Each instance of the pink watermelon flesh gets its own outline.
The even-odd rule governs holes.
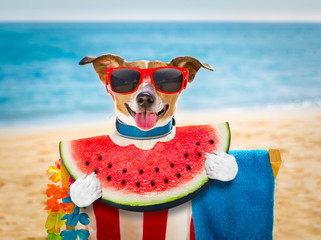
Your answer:
[[[164,209],[175,206],[189,200],[200,192],[201,188],[209,184],[205,169],[205,153],[211,153],[215,150],[228,151],[230,142],[230,133],[228,123],[221,124],[212,126],[208,125],[197,126],[177,127],[176,130],[175,138],[167,142],[158,142],[151,150],[141,150],[133,145],[125,146],[120,146],[111,141],[110,136],[100,136],[70,141],[65,141],[60,143],[60,150],[61,158],[67,170],[74,179],[85,173],[90,174],[95,171],[103,187],[103,200],[114,206],[129,210],[138,211],[154,211]]]

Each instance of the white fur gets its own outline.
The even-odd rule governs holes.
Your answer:
[[[145,67],[147,70],[148,66],[148,65],[150,61],[146,60],[144,60],[145,62]]]
[[[208,178],[212,179],[216,179],[222,181],[229,181],[234,179],[235,178],[238,171],[238,166],[234,157],[234,156],[228,154],[222,151],[214,151],[212,155],[208,153],[204,156],[206,156],[205,167]]]
[[[140,86],[138,90],[134,93],[132,95],[130,102],[127,102],[127,103],[132,110],[137,113],[138,111],[139,113],[139,108],[136,100],[138,95],[143,92],[148,92],[152,93],[154,92],[151,86],[151,83],[145,82],[143,82]],[[155,97],[153,105],[147,110],[150,112],[154,112],[156,113],[162,110],[165,105],[157,95],[158,94],[153,94]]]
[[[172,131],[167,135],[163,137],[155,139],[147,140],[135,140],[122,137],[116,130],[110,137],[112,141],[116,144],[120,146],[127,146],[131,144],[134,144],[137,148],[145,150],[148,150],[153,148],[157,142],[166,142],[171,140],[175,137],[176,129],[177,128],[173,127]]]
[[[90,205],[102,196],[102,186],[100,182],[97,178],[95,173],[90,174],[92,175],[87,176],[87,174],[84,174],[77,178],[77,179],[70,187],[70,195],[72,202],[74,202],[77,206],[82,207],[86,207]]]

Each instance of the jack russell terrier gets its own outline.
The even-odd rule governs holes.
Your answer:
[[[185,89],[187,84],[193,81],[196,74],[201,67],[212,71],[214,70],[211,66],[196,59],[188,56],[174,58],[168,63],[157,61],[147,61],[143,60],[128,62],[119,56],[108,54],[97,57],[86,57],[81,60],[79,64],[84,65],[92,63],[94,68],[102,82],[106,85],[107,91],[111,94],[114,101],[116,116],[119,120],[127,125],[133,126],[143,131],[149,131],[158,127],[164,126],[172,121],[176,107],[176,103],[181,92]],[[223,181],[229,181],[234,179],[238,171],[238,167],[235,158],[222,151],[217,151],[206,154],[205,168],[208,178]],[[70,187],[70,195],[73,202],[80,207],[87,207],[102,196],[102,189],[101,184],[93,172],[90,176],[84,175],[78,178]],[[170,141],[175,135],[175,126],[170,134],[160,138],[144,140],[137,140],[126,138],[120,135],[117,129],[111,136],[112,141],[118,145],[125,146],[132,144],[141,149],[151,149],[158,142]],[[162,82],[162,74],[171,74],[173,82]],[[177,208],[190,208],[190,204],[186,203]],[[185,82],[176,79],[181,79],[182,75],[187,78]],[[124,215],[129,214],[124,211],[122,211]],[[116,72],[117,69],[122,69],[122,71]],[[183,71],[188,68],[188,73]],[[177,220],[177,216],[173,217]]]

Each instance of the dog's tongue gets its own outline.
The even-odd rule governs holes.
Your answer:
[[[140,113],[136,113],[135,120],[138,127],[145,130],[151,129],[155,125],[157,118],[156,114],[155,113],[147,112],[142,112]]]

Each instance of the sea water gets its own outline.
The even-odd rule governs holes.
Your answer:
[[[163,22],[159,23],[133,22],[79,23],[0,23],[0,125],[13,125],[69,122],[81,122],[93,120],[106,120],[114,118],[113,102],[91,65],[79,66],[78,62],[85,56],[97,56],[109,53],[121,56],[128,61],[141,60],[158,60],[168,62],[173,58],[180,56],[192,56],[215,67],[214,73],[205,69],[200,69],[195,79],[181,95],[178,104],[179,111],[188,111],[199,110],[214,111],[222,109],[253,109],[321,107],[321,23],[235,23],[213,22]]]

